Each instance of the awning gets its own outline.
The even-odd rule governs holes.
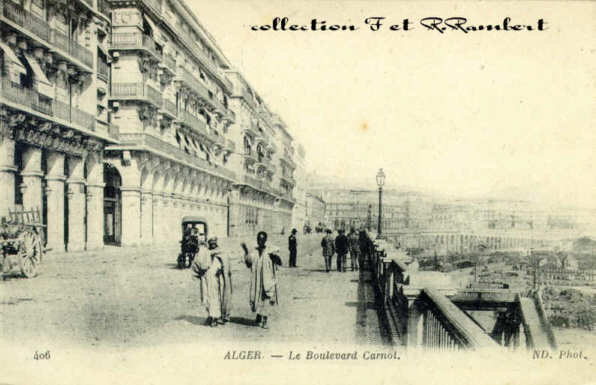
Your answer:
[[[0,41],[0,48],[4,53],[5,65],[9,68],[10,75],[26,74],[27,70],[18,57],[12,48],[6,44]],[[16,80],[12,79],[10,80]]]
[[[50,98],[54,98],[54,87],[51,83],[47,78],[44,72],[41,68],[37,60],[30,55],[25,55],[26,58],[34,74],[34,78],[37,89],[38,92]]]

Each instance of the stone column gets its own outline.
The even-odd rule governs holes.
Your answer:
[[[104,190],[105,184],[101,183],[102,184],[88,184],[87,187],[87,244],[86,249],[90,250],[103,248],[104,243],[103,242],[103,206]]]
[[[65,251],[66,244],[65,243],[64,225],[65,215],[64,199],[65,191],[65,182],[64,169],[65,155],[61,153],[50,151],[47,157],[47,173],[46,177],[47,185],[46,191],[47,201],[47,245],[52,251],[61,252]]]
[[[87,166],[87,221],[87,241],[86,250],[99,249],[103,247],[104,223],[104,193],[103,172],[104,168],[101,153],[89,154]]]
[[[8,215],[8,210],[14,206],[15,200],[15,173],[18,171],[14,161],[15,145],[15,141],[6,137],[0,137],[0,186],[3,186],[0,189],[0,217]]]
[[[27,147],[22,155],[23,169],[21,173],[23,179],[23,183],[20,187],[23,195],[23,209],[28,210],[39,208],[40,212],[42,209],[42,180],[43,174],[41,168],[41,162],[42,152],[40,148],[34,147]]]
[[[85,229],[86,211],[85,182],[83,171],[83,167],[84,163],[82,158],[68,156],[67,161],[70,174],[67,180],[68,214],[68,238],[67,251],[77,251],[84,250],[85,246],[85,239],[86,233]]]
[[[137,246],[140,242],[141,231],[140,220],[141,214],[140,189],[137,187],[127,187],[123,186],[121,189],[122,199],[122,246]]]
[[[149,245],[153,243],[153,195],[151,191],[144,190],[141,194],[141,244],[145,245]]]

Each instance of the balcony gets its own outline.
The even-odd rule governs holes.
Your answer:
[[[295,163],[291,158],[287,156],[282,156],[284,157],[280,157],[280,162],[283,163],[284,163],[291,168],[294,169],[296,168],[296,164]]]
[[[280,179],[285,182],[289,185],[294,186],[296,185],[295,179],[292,176],[282,175],[281,174]]]
[[[166,114],[173,119],[176,119],[178,115],[177,111],[176,104],[168,99],[163,99],[163,103],[161,109],[162,112]]]
[[[112,34],[112,41],[110,50],[139,50],[144,51],[152,55],[156,60],[160,61],[162,57],[161,53],[157,51],[155,43],[151,37],[138,32],[116,32]]]
[[[97,74],[98,78],[99,78],[107,82],[108,82],[109,78],[109,65],[99,57],[97,59]]]
[[[83,64],[88,72],[92,72],[93,62],[93,53],[70,38],[57,30],[51,28],[44,20],[25,10],[11,1],[10,0],[0,1],[2,8],[2,14],[3,19],[20,27],[44,43],[51,50],[55,52],[69,61]],[[73,57],[76,61],[72,61]]]
[[[117,140],[119,137],[119,125],[113,124],[114,123],[109,123],[108,130],[108,135],[112,138]]]
[[[249,91],[245,88],[242,91],[242,96],[246,102],[252,109],[256,109],[256,106],[253,98]]]
[[[87,130],[94,131],[96,122],[94,115],[83,111],[66,103],[44,97],[34,90],[18,86],[6,79],[2,79],[1,88],[1,96],[8,102],[24,107],[53,118],[66,122]]]
[[[176,81],[182,82],[189,88],[196,93],[199,97],[203,99],[214,107],[208,88],[200,81],[193,75],[184,68],[179,68],[177,75]]]
[[[179,111],[178,116],[178,122],[200,134],[207,137],[208,133],[207,124],[187,111]]]
[[[154,153],[165,158],[172,159],[198,169],[205,170],[211,173],[231,179],[235,179],[235,172],[222,167],[214,165],[205,160],[192,155],[188,154],[176,146],[168,143],[160,139],[153,136],[141,133],[134,134],[120,134],[119,136],[121,143],[143,148],[147,151]]]
[[[232,83],[225,75],[207,55],[189,36],[182,31],[178,29],[179,35],[182,39],[196,56],[198,56],[201,62],[211,74],[213,76],[217,78],[223,84],[226,89],[230,90],[234,89]]]
[[[172,74],[176,74],[176,68],[177,70],[176,64],[176,60],[170,55],[169,54],[165,54],[161,63],[160,64],[161,67],[166,69]]]
[[[120,82],[116,83],[112,82],[110,100],[138,100],[150,103],[159,109],[162,105],[162,100],[161,93],[154,88],[141,82],[125,83]]]

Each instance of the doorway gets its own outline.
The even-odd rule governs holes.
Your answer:
[[[104,190],[104,243],[108,245],[115,245],[120,246],[121,242],[122,229],[121,228],[121,192],[120,188],[122,183],[120,174],[114,166],[105,163],[104,168],[104,181],[105,185]]]

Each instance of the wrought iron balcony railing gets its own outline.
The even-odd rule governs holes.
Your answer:
[[[184,125],[192,129],[196,132],[204,136],[208,135],[207,124],[203,121],[198,118],[187,111],[181,110],[178,114],[178,121]]]
[[[35,15],[27,11],[20,6],[9,0],[5,0],[0,3],[2,6],[2,16],[6,19],[18,25],[46,43],[50,49],[54,46],[59,49],[64,53],[74,58],[88,67],[93,68],[93,53],[70,38],[58,30],[50,28],[47,22]]]
[[[156,59],[161,60],[162,56],[160,52],[156,50],[156,45],[152,38],[139,32],[117,32],[112,34],[112,41],[110,49],[115,50],[143,50],[153,55]]]
[[[53,118],[59,119],[91,131],[95,131],[95,125],[96,121],[94,115],[83,111],[66,103],[45,97],[40,94],[35,90],[22,87],[11,82],[6,78],[1,81],[1,90],[0,95],[9,102],[24,107]]]
[[[109,65],[99,57],[97,59],[97,72],[98,76],[107,82],[109,78]]]
[[[112,82],[110,98],[120,100],[140,100],[152,103],[152,104],[158,108],[162,106],[162,97],[160,92],[151,86],[140,82],[125,83],[119,82]]]
[[[176,104],[168,99],[163,98],[162,110],[169,114],[169,115],[175,119],[178,115]]]

